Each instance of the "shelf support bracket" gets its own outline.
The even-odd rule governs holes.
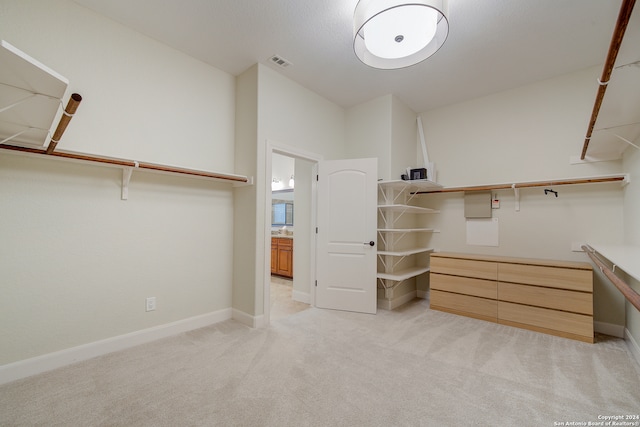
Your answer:
[[[31,127],[28,128],[23,130],[0,141],[0,144],[4,144],[6,142],[18,137],[19,136],[35,128]]]
[[[121,196],[121,200],[128,200],[128,196],[129,184],[132,174],[133,168],[129,167],[125,167],[122,171],[122,179]],[[137,161],[136,164],[137,166]]]
[[[512,184],[512,187],[514,191],[515,201],[515,211],[520,211],[520,197],[519,188],[516,187],[516,184]]]
[[[37,95],[38,94],[33,93],[32,94],[20,100],[2,108],[0,108],[0,113],[1,113],[19,105],[29,100]]]

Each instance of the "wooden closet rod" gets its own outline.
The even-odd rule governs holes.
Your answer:
[[[610,269],[596,257],[594,249],[587,245],[582,245],[581,247],[600,269],[603,273],[616,287],[635,308],[640,311],[640,295],[625,282],[615,275],[613,271]]]
[[[599,81],[599,87],[584,142],[580,159],[584,161],[590,141],[599,112],[615,63],[629,20],[635,4],[635,0],[623,0],[619,13],[615,29],[611,40],[609,49],[601,77]]]
[[[438,189],[428,190],[417,192],[417,194],[437,193],[460,192],[483,191],[535,187],[549,187],[559,185],[584,184],[593,183],[603,183],[608,182],[625,181],[627,175],[616,175],[612,176],[600,177],[571,179],[548,181],[527,182],[508,184],[499,184],[475,186],[457,187],[451,187]]]
[[[150,163],[104,157],[75,153],[54,151],[49,154],[46,150],[33,148],[22,147],[4,144],[0,144],[0,148],[15,151],[34,154],[38,154],[68,159],[86,161],[104,164],[165,172],[200,177],[237,182],[248,183],[249,179],[243,176],[218,173],[161,165]]]
[[[82,99],[81,94],[73,93],[70,98],[61,118],[59,123],[49,144],[46,152],[49,154],[53,153],[65,130],[71,119],[75,113]]]

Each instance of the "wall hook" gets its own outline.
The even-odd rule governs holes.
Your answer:
[[[557,199],[558,195],[557,191],[555,191],[551,189],[545,189],[544,191],[545,195],[548,195],[548,193],[553,193]]]

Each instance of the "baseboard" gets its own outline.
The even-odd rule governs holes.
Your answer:
[[[381,309],[392,310],[416,298],[417,292],[414,290],[392,300],[384,299],[377,299],[377,307]]]
[[[232,318],[237,321],[243,324],[252,328],[260,328],[265,326],[264,315],[254,316],[242,311],[237,309],[233,309],[232,314]]]
[[[232,312],[231,308],[221,310],[134,332],[50,353],[0,366],[0,385],[82,361],[139,345],[227,320],[232,319]]]
[[[309,293],[300,292],[300,291],[293,290],[292,293],[292,299],[295,301],[301,302],[303,303],[310,304],[311,299]]]
[[[634,338],[631,334],[628,329],[625,328],[625,335],[624,337],[628,347],[634,358],[639,365],[640,365],[640,346],[639,344]]]
[[[620,338],[624,338],[625,334],[625,327],[621,325],[612,324],[598,321],[594,321],[594,331],[598,333],[602,333],[603,334]]]

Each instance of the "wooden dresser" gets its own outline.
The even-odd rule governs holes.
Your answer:
[[[593,267],[588,263],[460,254],[440,252],[431,254],[430,293],[430,304],[433,309],[587,342],[594,343],[593,322]]]

